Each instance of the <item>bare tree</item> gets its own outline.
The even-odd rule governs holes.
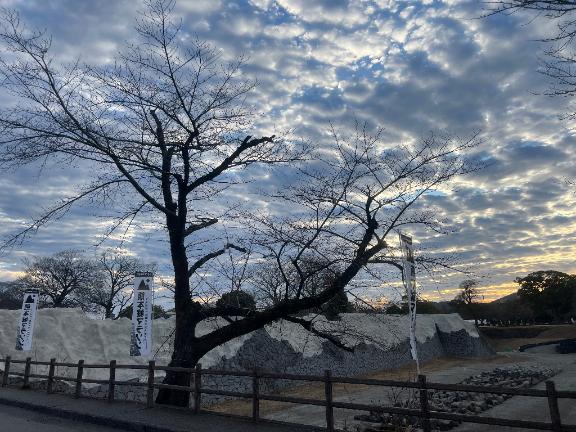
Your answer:
[[[86,310],[91,310],[91,306],[82,302],[84,295],[91,287],[100,283],[98,270],[94,263],[85,257],[81,252],[73,250],[66,250],[49,257],[36,257],[25,260],[24,276],[19,279],[18,284],[23,288],[34,288],[40,291],[41,299],[44,306],[57,308],[64,307],[81,307]]]
[[[18,281],[12,281],[10,282],[0,282],[0,309],[19,309],[22,304],[22,294],[24,290],[19,284]]]
[[[484,297],[481,293],[478,287],[479,284],[477,280],[468,279],[463,281],[458,285],[461,291],[456,297],[455,301],[463,304],[469,312],[474,320],[476,325],[478,324],[478,315],[476,309],[476,305],[480,299],[483,299]]]
[[[105,319],[116,319],[130,303],[132,291],[128,288],[132,285],[135,271],[151,271],[152,266],[143,264],[140,260],[132,257],[109,252],[104,252],[98,256],[94,266],[100,274],[99,283],[92,285],[89,289],[84,291],[81,297],[81,301],[85,304],[102,312]]]
[[[545,95],[572,99],[576,94],[576,52],[574,44],[576,36],[576,1],[572,0],[484,0],[489,9],[488,16],[496,14],[511,14],[522,11],[527,11],[537,18],[541,17],[556,23],[557,32],[542,41],[548,43],[545,57],[541,60],[542,66],[540,72],[551,79],[552,83]],[[576,111],[573,106],[563,117],[564,120],[576,120]],[[567,177],[563,179],[565,184],[571,187],[576,186],[576,179]]]
[[[296,291],[286,293],[286,289],[291,290],[296,290],[300,276],[294,267],[285,262],[282,266],[275,260],[266,260],[253,266],[250,276],[250,283],[256,295],[256,298],[265,306],[275,305],[283,301],[286,297],[291,298],[297,295]],[[300,267],[307,276],[302,288],[302,296],[314,296],[323,290],[332,280],[335,276],[333,266],[326,262],[318,261],[316,259],[304,257],[301,261]]]
[[[321,306],[343,290],[358,273],[371,263],[399,265],[389,253],[388,237],[397,227],[413,224],[440,231],[440,225],[424,210],[415,211],[417,202],[429,192],[469,169],[458,156],[476,140],[462,142],[431,136],[419,148],[399,147],[382,153],[375,141],[362,134],[350,145],[336,142],[337,155],[330,160],[324,152],[317,155],[324,163],[322,172],[306,171],[308,184],[278,197],[298,209],[293,220],[278,220],[267,216],[244,221],[252,224],[263,258],[275,262],[283,275],[290,264],[298,276],[294,282],[283,276],[286,294],[282,301],[260,310],[241,309],[229,304],[218,306],[204,304],[191,289],[190,279],[205,278],[202,270],[217,258],[230,251],[245,253],[246,249],[228,240],[216,246],[221,236],[205,232],[216,227],[221,218],[209,211],[206,204],[239,180],[240,170],[256,163],[272,164],[302,159],[302,153],[272,136],[255,138],[249,134],[251,113],[244,108],[244,96],[254,86],[238,79],[240,61],[223,68],[214,50],[199,42],[188,42],[171,21],[172,0],[150,0],[136,28],[142,42],[129,46],[113,65],[102,68],[80,66],[60,67],[50,54],[50,39],[39,33],[25,31],[16,13],[6,12],[0,32],[0,39],[11,55],[2,57],[0,65],[5,85],[22,103],[0,112],[0,163],[10,166],[49,160],[60,162],[77,159],[90,161],[95,174],[90,184],[40,217],[26,230],[13,237],[7,244],[14,243],[85,198],[97,196],[112,200],[123,213],[113,228],[129,225],[133,219],[152,213],[158,215],[155,221],[167,230],[174,273],[174,295],[176,323],[171,366],[193,367],[204,355],[217,346],[284,317],[318,334],[310,322],[294,316],[297,312]],[[331,282],[314,295],[305,295],[306,282],[323,269],[305,270],[301,260],[310,255],[335,272]],[[189,393],[161,388],[157,402],[187,406]],[[217,317],[228,318],[228,324],[198,336],[195,330],[200,322]],[[187,385],[189,377],[186,373],[167,372],[165,383]],[[194,258],[194,250],[203,252]]]
[[[449,232],[435,213],[418,204],[429,193],[442,188],[454,177],[478,168],[467,164],[460,158],[461,152],[477,144],[477,137],[462,141],[446,137],[431,135],[415,147],[402,146],[386,147],[380,140],[380,134],[371,135],[363,128],[357,128],[356,133],[344,140],[334,133],[336,154],[320,151],[316,154],[314,169],[300,171],[302,183],[274,194],[275,198],[291,209],[291,215],[260,214],[247,216],[245,224],[252,227],[254,240],[253,255],[261,254],[264,268],[259,278],[247,278],[246,283],[265,284],[270,301],[265,309],[248,311],[232,307],[216,307],[207,312],[207,316],[240,316],[244,318],[212,332],[209,338],[211,342],[219,340],[226,341],[232,335],[253,330],[280,318],[300,324],[309,331],[318,332],[312,320],[297,316],[298,312],[319,308],[343,291],[355,277],[370,272],[373,266],[392,266],[399,275],[402,270],[401,258],[394,243],[399,228],[408,226],[440,233]],[[449,266],[448,262],[439,257],[418,257],[420,267]],[[322,284],[314,283],[324,274],[329,274]],[[257,292],[260,287],[256,285],[251,290]],[[332,339],[336,345],[343,345]]]
[[[576,1],[570,0],[485,0],[484,2],[488,7],[488,11],[489,15],[501,13],[511,14],[523,10],[535,12],[539,16],[556,21],[558,25],[558,33],[547,40],[553,41],[572,41],[576,32],[576,19],[572,16],[576,11]]]
[[[576,35],[576,1],[566,0],[488,0],[484,2],[488,5],[488,15],[501,14],[512,14],[524,10],[534,13],[534,16],[550,20],[557,24],[557,32],[542,40],[549,44],[545,57],[542,61],[543,67],[541,73],[553,79],[553,84],[546,94],[552,96],[571,97],[576,95],[576,71],[574,67],[576,60],[576,53],[574,49],[574,43]],[[567,118],[575,119],[576,113],[570,113]]]

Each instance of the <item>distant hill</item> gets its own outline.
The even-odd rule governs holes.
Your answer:
[[[512,293],[510,294],[492,301],[491,303],[498,303],[496,304],[506,303],[517,300],[519,298],[517,293]]]
[[[439,302],[433,302],[433,304],[439,312],[440,313],[446,314],[455,312],[455,310],[453,306],[450,302],[451,301],[441,301]]]

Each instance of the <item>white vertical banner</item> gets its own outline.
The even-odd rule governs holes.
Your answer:
[[[32,347],[33,335],[35,319],[39,297],[39,291],[36,289],[29,289],[24,292],[23,302],[21,316],[15,349],[21,351],[30,351]]]
[[[130,350],[130,356],[137,356],[147,357],[151,355],[152,349],[152,316],[153,294],[153,273],[145,272],[136,272],[134,279],[134,289],[132,307],[132,328]]]
[[[415,264],[412,240],[410,236],[400,233],[400,245],[403,256],[403,280],[407,295],[409,320],[410,324],[410,343],[412,358],[415,360],[418,373],[419,375],[420,371],[417,348],[416,333],[416,316],[417,296],[416,283]]]

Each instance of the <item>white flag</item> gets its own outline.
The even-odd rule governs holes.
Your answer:
[[[136,272],[134,280],[134,290],[132,306],[132,327],[130,351],[130,356],[140,356],[147,357],[151,355],[152,349],[152,314],[153,292],[153,274],[146,272]]]
[[[15,349],[21,351],[30,351],[32,347],[34,325],[39,295],[39,291],[35,289],[25,290],[23,301],[21,317]]]
[[[412,241],[412,238],[406,235],[400,233],[400,245],[403,255],[403,281],[406,289],[407,295],[410,326],[410,343],[412,358],[415,360],[418,372],[419,374],[419,363],[418,358],[416,337],[415,333],[416,327],[416,314],[417,296],[416,285],[415,264]]]

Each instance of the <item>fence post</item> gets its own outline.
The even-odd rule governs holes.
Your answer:
[[[11,360],[11,356],[6,356],[5,360],[5,364],[3,377],[2,380],[2,387],[5,387],[9,382],[8,377],[9,379],[9,373]]]
[[[23,389],[27,389],[30,387],[29,382],[31,370],[31,357],[27,357],[26,360],[24,374],[24,378]]]
[[[194,373],[194,368],[189,368],[189,372],[186,373],[186,384],[188,395],[188,408],[192,409],[192,404],[193,406],[194,400],[193,396],[194,390],[192,384],[193,377]]]
[[[259,411],[260,411],[259,390],[259,381],[258,370],[254,368],[252,379],[252,418],[254,422],[258,421],[260,416]]]
[[[154,380],[155,362],[156,361],[152,360],[150,361],[149,362],[148,368],[147,397],[147,406],[148,408],[152,408],[154,404]]]
[[[326,411],[326,428],[328,432],[334,432],[334,423],[333,408],[332,404],[333,400],[333,390],[331,376],[331,370],[325,370],[325,381],[324,379],[325,387]]]
[[[113,402],[115,397],[115,376],[116,364],[116,360],[111,360],[110,363],[109,386],[108,384],[108,402]]]
[[[421,414],[420,414],[423,432],[431,432],[430,418],[429,413],[428,399],[428,395],[425,375],[419,375],[418,377],[420,401],[420,408]]]
[[[201,397],[201,368],[202,370],[201,364],[197,364],[195,368],[194,377],[194,413],[196,414],[200,411]]]
[[[555,385],[554,381],[546,381],[546,388],[549,408],[552,425],[552,430],[558,432],[562,431],[561,419],[560,414],[556,392]]]
[[[84,360],[80,360],[78,361],[76,382],[75,395],[76,398],[80,398],[81,396],[82,383],[83,371]]]
[[[47,384],[47,393],[49,394],[53,393],[53,384],[55,372],[55,365],[56,359],[51,357],[50,362]]]

